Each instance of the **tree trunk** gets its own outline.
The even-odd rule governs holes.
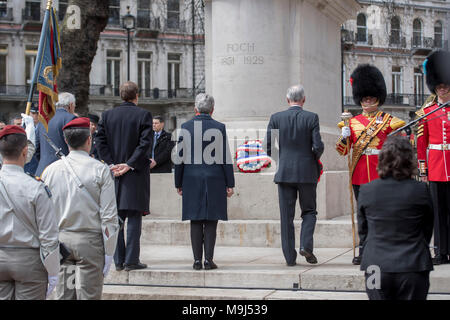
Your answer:
[[[69,9],[64,18],[63,24],[61,28],[61,37],[62,67],[61,72],[58,78],[58,86],[59,92],[69,92],[75,95],[76,99],[76,112],[81,115],[87,115],[88,109],[91,65],[97,51],[98,43],[101,33],[107,24],[109,13],[108,0],[69,0],[68,9],[72,5],[76,5],[80,10],[72,12]],[[77,21],[78,17],[81,20]]]

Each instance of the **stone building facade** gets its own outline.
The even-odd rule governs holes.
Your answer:
[[[138,84],[141,90],[139,104],[148,109],[155,115],[163,115],[166,119],[166,129],[173,130],[192,115],[194,98],[195,93],[203,91],[205,86],[204,71],[204,45],[203,8],[201,0],[109,0],[110,13],[108,23],[99,40],[97,53],[92,64],[90,76],[90,111],[97,114],[120,103],[117,87],[128,78]],[[36,56],[42,22],[47,0],[2,0],[0,4],[0,111],[5,119],[23,111]],[[76,20],[76,8],[70,7],[67,0],[54,0],[53,5],[61,22],[66,14]],[[130,33],[130,68],[128,72],[128,41],[127,32],[123,25],[123,17],[128,14],[135,16],[135,27]]]
[[[351,86],[349,80],[352,71],[361,63],[369,63],[379,67],[385,78],[388,96],[383,109],[405,120],[412,119],[417,108],[421,106],[424,100],[430,93],[426,85],[422,65],[427,55],[434,50],[441,49],[449,50],[450,20],[450,1],[442,0],[429,1],[409,0],[372,1],[358,0],[361,9],[354,18],[345,22],[342,28],[343,82],[343,106],[357,113],[358,109],[353,103]]]

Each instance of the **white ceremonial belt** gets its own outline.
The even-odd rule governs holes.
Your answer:
[[[367,148],[369,149],[365,149],[363,153],[365,155],[377,155],[381,152],[380,151],[379,149]]]
[[[450,144],[429,144],[428,149],[433,150],[450,150]]]

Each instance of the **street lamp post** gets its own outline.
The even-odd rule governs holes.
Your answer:
[[[135,22],[136,18],[130,13],[130,8],[131,7],[127,6],[127,14],[122,17],[122,22],[123,28],[127,30],[127,79],[129,82],[130,78],[130,31],[134,30],[135,28]]]

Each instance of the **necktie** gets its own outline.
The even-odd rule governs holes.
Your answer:
[[[156,144],[159,137],[159,133],[155,132],[154,137],[153,145],[152,150],[152,159],[154,159],[154,153]]]

